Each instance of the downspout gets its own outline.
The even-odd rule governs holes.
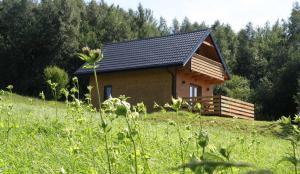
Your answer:
[[[177,95],[176,90],[177,92],[176,85],[176,76],[177,68],[174,68],[174,72],[168,68],[166,69],[168,73],[169,72],[171,76],[172,80],[172,86],[171,84],[172,88],[171,86],[172,90],[171,88],[172,94],[172,96],[175,98],[177,98]]]

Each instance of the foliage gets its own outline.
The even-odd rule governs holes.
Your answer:
[[[298,80],[298,91],[294,97],[295,102],[298,106],[297,105],[298,113],[300,113],[300,80]]]
[[[249,81],[245,78],[241,77],[242,76],[233,75],[231,79],[232,80],[227,81],[222,85],[216,86],[216,88],[214,90],[214,94],[217,95],[222,95],[238,99],[245,101],[249,101],[251,93]]]
[[[300,18],[299,2],[294,4],[289,19],[285,21],[278,21],[271,25],[267,23],[263,26],[255,27],[250,23],[235,33],[229,24],[225,24],[220,21],[215,21],[212,25],[208,25],[204,22],[193,22],[186,18],[181,21],[174,19],[171,26],[167,25],[164,18],[155,19],[151,10],[139,4],[137,9],[124,10],[117,5],[109,5],[105,1],[63,0],[45,0],[41,1],[25,0],[1,0],[0,5],[0,44],[1,48],[0,53],[0,73],[1,89],[10,84],[16,85],[14,91],[23,94],[37,96],[44,85],[43,70],[50,65],[56,65],[66,70],[70,76],[82,63],[79,59],[75,59],[80,48],[88,45],[92,48],[98,48],[108,42],[116,42],[155,36],[166,35],[170,33],[188,32],[210,27],[213,31],[213,35],[232,74],[241,76],[249,80],[251,101],[255,103],[256,113],[260,119],[277,119],[282,115],[295,114],[297,105],[293,98],[297,92],[297,83],[300,67],[300,53],[299,44],[300,32],[299,28]],[[242,98],[249,98],[245,96],[238,96]],[[85,89],[84,83],[81,89]]]
[[[49,81],[54,84],[56,84],[55,88],[59,91],[63,88],[65,88],[69,82],[69,78],[67,73],[62,69],[56,66],[49,66],[44,69],[44,76],[45,80],[49,82]],[[50,83],[49,84],[52,91],[53,89],[53,88]]]
[[[291,144],[291,152],[286,154],[279,162],[279,163],[283,162],[287,162],[291,163],[294,167],[294,173],[297,174],[298,172],[298,167],[300,163],[300,159],[298,155],[298,151],[300,139],[300,115],[295,115],[294,119],[292,121],[291,117],[284,117],[284,116],[279,120],[282,127],[282,129],[286,130],[286,129],[290,130],[289,134],[288,135],[285,139],[289,141]],[[297,125],[293,125],[293,123],[295,124]]]

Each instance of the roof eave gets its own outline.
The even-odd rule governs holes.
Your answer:
[[[231,78],[231,73],[230,75],[229,70],[228,68],[217,44],[215,43],[214,38],[212,34],[212,30],[210,29],[205,33],[205,37],[204,37],[200,40],[199,41],[195,46],[189,55],[183,63],[183,66],[185,66],[193,56],[193,55],[201,45],[205,39],[209,36],[211,36],[213,44],[213,46],[214,44],[217,51],[219,58],[220,56],[221,62],[222,64],[228,77],[228,80],[232,79]]]
[[[162,64],[156,65],[151,65],[143,66],[132,68],[125,68],[109,70],[101,70],[101,68],[96,70],[97,75],[99,73],[109,73],[114,72],[131,71],[141,70],[152,69],[161,68],[174,67],[178,66],[182,67],[183,66],[182,62],[177,62],[175,63]],[[93,70],[89,69],[90,70],[83,72],[79,72],[77,71],[73,74],[76,75],[91,75],[93,72]]]
[[[193,56],[193,55],[201,45],[206,38],[208,37],[211,32],[211,31],[212,30],[208,29],[205,34],[205,37],[202,37],[199,41],[194,47],[191,52],[190,52],[188,56],[183,62],[183,66],[185,66],[188,62]]]
[[[223,57],[219,48],[219,47],[215,42],[214,36],[213,36],[211,32],[210,35],[212,39],[213,44],[215,47],[217,51],[218,55],[219,56],[223,66],[228,77],[228,81],[229,80],[231,79],[231,75],[230,73],[227,65],[224,58]]]

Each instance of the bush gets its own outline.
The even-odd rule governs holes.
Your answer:
[[[251,93],[249,80],[243,77],[235,75],[233,75],[231,80],[226,81],[223,85],[216,86],[214,90],[214,94],[217,95],[222,95],[238,99],[245,101],[249,101]]]
[[[65,88],[67,85],[69,81],[69,78],[67,73],[62,69],[56,66],[49,66],[44,69],[44,75],[45,81],[50,80],[52,81],[50,82],[56,83],[58,84],[57,89],[57,91],[60,91],[60,89]]]

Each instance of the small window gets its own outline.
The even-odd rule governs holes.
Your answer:
[[[112,85],[105,85],[104,88],[104,100],[108,99],[108,98],[112,97]]]

